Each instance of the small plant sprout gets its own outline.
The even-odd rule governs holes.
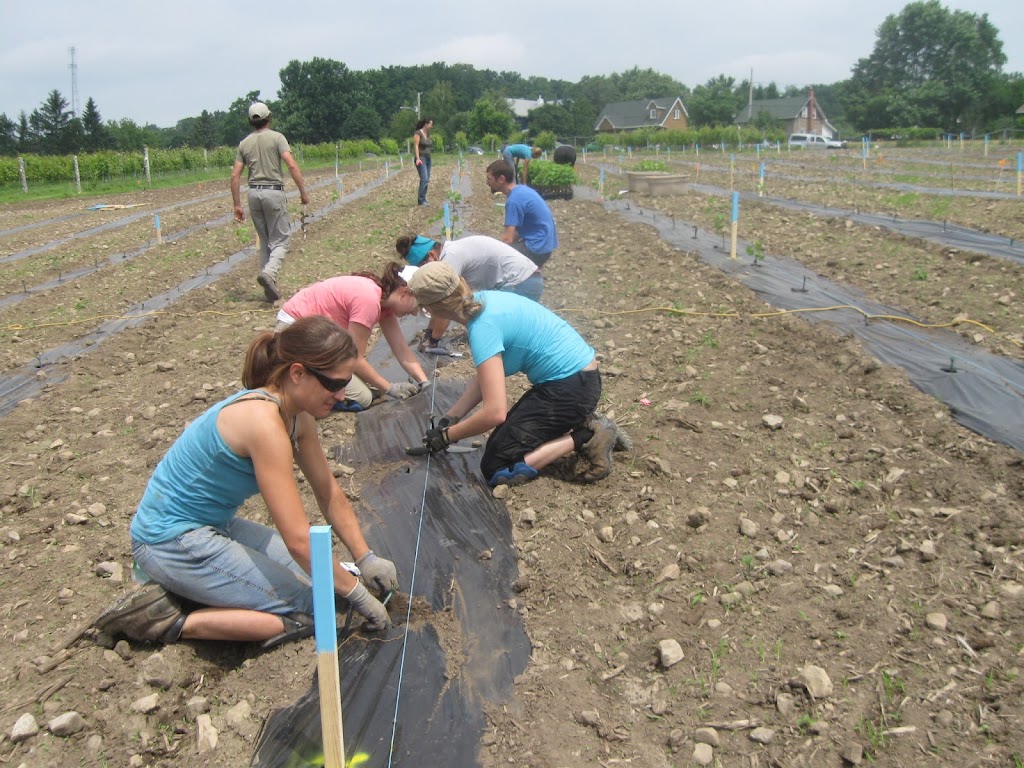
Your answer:
[[[916,267],[913,271],[913,279],[917,281],[926,281],[928,276],[926,270],[920,267]]]
[[[905,696],[906,690],[904,683],[895,673],[891,673],[886,670],[882,670],[882,678],[883,686],[887,697],[890,703],[893,703],[898,693]]]
[[[759,266],[761,261],[765,259],[765,254],[762,242],[759,240],[755,240],[754,242],[746,246],[746,251],[747,255],[753,257],[753,266]]]

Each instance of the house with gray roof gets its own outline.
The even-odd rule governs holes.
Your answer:
[[[767,113],[786,134],[799,133],[815,134],[831,138],[837,134],[836,129],[831,125],[815,100],[813,89],[805,95],[772,99],[753,100],[738,113],[734,120],[734,124],[742,126],[755,122],[760,114]]]
[[[675,130],[684,130],[688,128],[688,113],[680,96],[610,103],[604,107],[595,124],[595,132],[611,132],[628,131],[651,127]]]

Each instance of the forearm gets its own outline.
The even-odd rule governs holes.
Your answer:
[[[368,361],[365,357],[360,357],[354,369],[355,374],[366,384],[386,393],[390,386],[391,382],[379,374]]]
[[[240,177],[233,175],[230,182],[230,187],[232,196],[233,206],[237,208],[241,206],[240,189]]]

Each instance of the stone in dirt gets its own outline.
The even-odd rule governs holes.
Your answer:
[[[75,711],[71,711],[62,714],[47,723],[47,729],[56,736],[63,737],[69,736],[79,732],[86,727],[85,721],[79,713]]]
[[[815,699],[825,698],[832,695],[833,691],[833,684],[825,670],[815,665],[807,665],[800,671],[799,678],[799,683],[803,685],[811,696]]]
[[[201,714],[196,719],[196,725],[197,751],[201,754],[210,752],[216,749],[219,737],[219,733],[212,723],[212,717],[208,714]]]
[[[706,766],[711,764],[714,758],[712,746],[706,743],[697,743],[694,747],[692,758],[697,765]]]
[[[667,669],[680,661],[685,657],[683,651],[677,640],[669,638],[659,642],[659,659],[662,666]]]
[[[716,748],[720,746],[720,739],[716,729],[711,727],[697,728],[694,734],[694,741],[698,743],[704,743]]]
[[[15,723],[10,734],[10,740],[15,744],[20,743],[38,734],[39,728],[35,717],[30,713],[23,713]]]
[[[775,738],[775,731],[766,727],[759,727],[754,729],[750,732],[749,737],[751,740],[761,744],[768,744]]]

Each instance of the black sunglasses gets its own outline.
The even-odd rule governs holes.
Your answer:
[[[303,364],[304,369],[313,375],[324,388],[331,393],[335,393],[345,388],[350,382],[350,378],[331,378],[318,371]]]

